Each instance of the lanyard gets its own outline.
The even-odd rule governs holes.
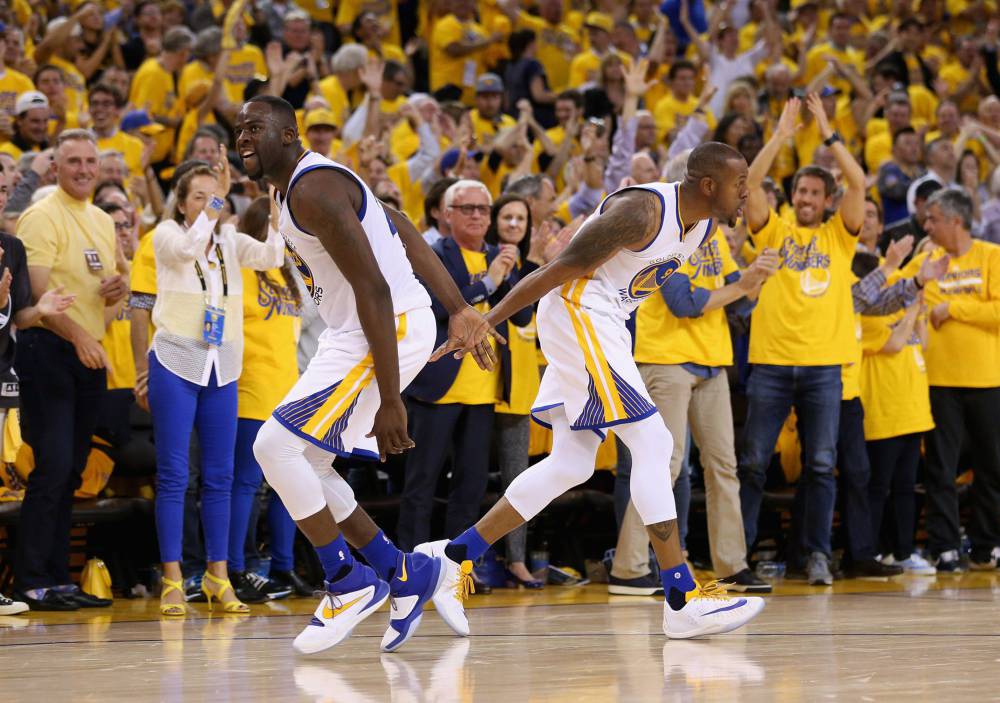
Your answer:
[[[223,298],[228,297],[228,281],[226,268],[220,244],[215,243],[215,251],[219,262],[221,275],[223,284]],[[194,266],[202,288],[205,298],[206,305],[209,304],[208,290],[205,277],[199,263],[196,260]]]

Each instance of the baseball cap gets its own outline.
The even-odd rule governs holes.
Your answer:
[[[161,132],[165,129],[164,126],[155,122],[146,110],[133,110],[125,114],[121,121],[121,126],[122,131],[129,132],[138,129],[144,134],[152,136]]]
[[[328,126],[336,128],[339,127],[334,114],[331,110],[323,108],[309,110],[305,118],[305,129],[307,130],[312,127],[319,126]]]
[[[42,108],[48,109],[50,106],[47,97],[39,91],[26,91],[18,96],[15,105],[15,114],[18,116],[31,109]]]
[[[476,82],[476,93],[502,93],[504,89],[503,82],[501,78],[496,74],[487,72],[479,76]]]
[[[606,13],[596,12],[591,12],[586,15],[584,23],[584,27],[591,27],[600,29],[610,33],[614,27],[614,21],[612,17]]]
[[[460,157],[460,150],[456,148],[451,148],[443,153],[440,160],[440,175],[444,176],[450,170],[456,166]]]
[[[820,97],[827,97],[840,94],[841,90],[835,87],[829,85],[825,85],[820,92]]]

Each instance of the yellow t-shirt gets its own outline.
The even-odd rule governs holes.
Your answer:
[[[926,354],[928,381],[931,386],[981,388],[1000,387],[1000,246],[974,239],[970,249],[964,255],[950,260],[947,273],[938,281],[929,281],[925,288],[925,301],[929,311],[942,302],[948,302],[951,317],[938,329],[930,328]],[[901,273],[903,277],[915,275],[927,254],[913,258]],[[929,255],[936,259],[945,254],[943,250],[937,249]]]
[[[423,214],[424,194],[420,181],[411,181],[408,164],[405,160],[390,166],[387,170],[387,175],[399,189],[402,199],[402,210],[412,222],[419,222]]]
[[[856,356],[857,341],[855,337],[853,303],[850,289],[852,281],[851,265],[857,240],[847,229],[839,212],[817,228],[799,227],[794,220],[782,219],[772,210],[767,223],[760,231],[751,234],[756,250],[769,246],[778,252],[779,268],[763,287],[752,317],[749,357],[750,363],[796,366],[841,365],[852,362]]]
[[[107,388],[110,390],[135,388],[136,372],[131,342],[130,308],[124,304],[120,309],[115,318],[106,328],[106,333],[100,341],[108,356],[110,364],[107,370]]]
[[[83,75],[74,64],[56,55],[52,55],[49,59],[49,63],[61,69],[63,73],[66,87],[65,91],[67,99],[67,112],[74,112],[78,113],[87,111],[86,81]]]
[[[378,15],[380,22],[387,33],[384,38],[385,42],[397,45],[401,45],[401,37],[399,27],[399,15],[397,5],[397,0],[340,0],[336,13],[335,24],[339,27],[350,26],[363,11],[369,11]]]
[[[152,116],[176,118],[182,114],[173,76],[161,66],[157,58],[149,58],[141,65],[133,79],[129,100],[137,109],[147,109]],[[157,163],[165,159],[170,155],[175,136],[175,130],[167,128],[153,137],[156,145],[152,158],[152,163]]]
[[[463,89],[463,101],[471,103],[476,78],[484,71],[482,50],[460,57],[450,57],[445,50],[450,44],[475,37],[487,37],[486,30],[476,22],[462,22],[452,13],[438,20],[433,29],[429,50],[430,86],[432,92],[450,84]]]
[[[113,150],[122,154],[131,176],[143,176],[142,159],[144,147],[143,142],[138,138],[123,132],[117,129],[111,137],[97,139],[98,150]]]
[[[311,18],[317,22],[324,23],[328,25],[333,24],[333,12],[330,0],[297,0],[296,5],[309,14]]]
[[[828,56],[832,56],[845,65],[854,67],[860,75],[864,75],[864,56],[862,52],[850,47],[843,50],[838,49],[828,42],[813,47],[806,55],[806,67],[803,81],[808,84],[829,65]],[[834,75],[829,78],[828,83],[842,91],[843,95],[850,95],[853,86],[844,78]]]
[[[66,291],[76,295],[76,300],[65,314],[96,340],[101,340],[105,334],[104,312],[105,302],[99,291],[101,279],[116,275],[115,236],[113,219],[95,206],[75,199],[58,187],[55,192],[42,199],[24,211],[17,223],[16,235],[24,244],[29,265],[50,268],[49,289],[64,285]],[[101,269],[92,271],[91,264]]]
[[[256,76],[269,76],[263,52],[257,46],[246,44],[231,53],[229,61],[225,69],[225,80],[223,86],[227,101],[239,106],[244,102],[244,91],[248,83]]]
[[[600,67],[604,57],[599,56],[591,49],[574,56],[569,68],[568,88],[580,88],[584,83],[597,81],[599,77]],[[612,49],[622,60],[626,69],[632,66],[632,58],[628,54]]]
[[[19,94],[35,89],[32,80],[23,74],[11,68],[6,68],[0,75],[0,112],[5,113],[13,119],[14,115],[16,99]]]
[[[516,126],[517,122],[513,117],[504,113],[500,113],[496,121],[492,121],[485,118],[480,117],[478,109],[473,109],[470,113],[470,120],[474,130],[477,143],[483,145],[487,145],[491,143],[499,131]]]
[[[187,64],[181,71],[177,86],[177,94],[181,101],[184,101],[194,85],[203,82],[211,82],[214,77],[214,71],[200,61],[194,60]]]
[[[892,156],[892,135],[886,130],[873,134],[869,133],[865,143],[864,152],[865,164],[869,173],[877,173],[880,167],[885,163],[891,160]]]
[[[340,122],[340,127],[342,127],[348,116],[350,109],[350,101],[346,92],[336,75],[330,75],[319,82],[318,87],[320,95],[326,100],[330,107],[330,109]]]
[[[850,363],[844,364],[841,375],[842,379],[842,400],[851,400],[857,398],[861,395],[861,378],[862,342],[862,317],[859,313],[854,315],[854,331],[856,344],[852,350],[852,359]],[[852,276],[852,284],[857,281],[856,277]]]
[[[536,58],[544,67],[551,91],[558,93],[567,87],[569,79],[569,67],[578,44],[573,29],[564,23],[551,24],[542,18],[522,12],[518,16],[518,29],[533,29],[536,34]]]
[[[694,363],[712,367],[727,366],[733,364],[733,353],[729,329],[724,308],[712,310],[696,317],[679,318],[674,316],[660,293],[653,293],[638,308],[636,322],[635,359],[637,363],[666,364]],[[689,277],[691,286],[712,291],[726,286],[725,277],[739,270],[724,235],[717,227],[714,233],[675,273]]]
[[[178,132],[176,143],[173,154],[173,159],[175,163],[180,164],[184,159],[184,155],[190,143],[193,139],[198,129],[203,126],[217,124],[217,120],[213,111],[208,112],[200,122],[199,120],[197,107],[186,112]]]
[[[686,100],[680,101],[672,92],[669,92],[657,102],[653,110],[653,115],[657,130],[657,138],[662,142],[670,131],[678,127],[678,117],[686,117],[693,113],[699,102],[697,96],[691,94]],[[706,109],[704,117],[710,132],[716,128],[716,121],[710,110]]]
[[[440,404],[455,403],[470,405],[494,404],[500,400],[501,380],[501,369],[498,363],[492,371],[483,371],[470,354],[462,358],[460,369],[451,387],[436,403]],[[463,260],[468,271],[471,283],[483,278],[487,273],[486,255],[485,251],[479,252],[461,249]],[[474,306],[477,311],[484,314],[490,310],[489,302],[485,300]]]
[[[861,397],[864,410],[864,427],[866,440],[877,440],[931,430],[934,426],[929,399],[927,371],[919,339],[914,334],[900,351],[892,354],[881,352],[894,328],[904,316],[904,311],[885,316],[862,316],[864,357],[861,363]]]
[[[148,233],[140,239],[139,245],[133,258],[130,277],[130,290],[134,293],[139,293],[156,296],[157,292],[155,253],[152,234]]]
[[[267,271],[267,277],[273,284],[260,281],[255,271],[243,268],[243,334],[244,344],[242,373],[238,381],[238,418],[265,421],[298,379],[297,343],[301,322],[301,312],[279,268]]]

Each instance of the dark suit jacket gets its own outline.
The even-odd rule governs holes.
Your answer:
[[[486,287],[482,280],[471,281],[459,247],[450,236],[437,241],[432,247],[457,285],[467,303],[474,305],[487,299],[494,308],[520,279],[520,272],[515,267],[492,295],[488,296]],[[457,376],[461,363],[450,354],[424,367],[405,392],[410,396],[422,401],[435,401],[447,394]],[[437,325],[436,347],[446,342],[449,314],[441,303],[431,292],[432,307]],[[507,345],[498,345],[503,383],[503,398],[509,401],[511,382],[511,359]],[[516,326],[524,326],[530,323],[533,310],[531,305],[514,314],[509,320]],[[499,253],[499,247],[485,243],[487,267]],[[507,321],[496,327],[497,331],[507,339]]]

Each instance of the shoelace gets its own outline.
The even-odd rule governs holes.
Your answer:
[[[336,615],[337,611],[341,608],[343,604],[339,597],[333,594],[334,593],[326,592],[326,597],[328,600],[330,607],[331,613],[330,619],[333,619]]]
[[[717,580],[714,580],[702,585],[696,582],[697,589],[688,594],[687,600],[699,599],[722,600],[726,600],[729,598],[728,593],[724,585]]]
[[[473,568],[472,561],[464,560],[460,566],[460,572],[458,580],[455,586],[455,598],[460,602],[468,598],[471,594],[475,593],[475,586],[471,573]]]
[[[246,574],[247,581],[255,588],[262,593],[265,593],[264,588],[268,585],[268,580],[256,573],[248,571]]]

